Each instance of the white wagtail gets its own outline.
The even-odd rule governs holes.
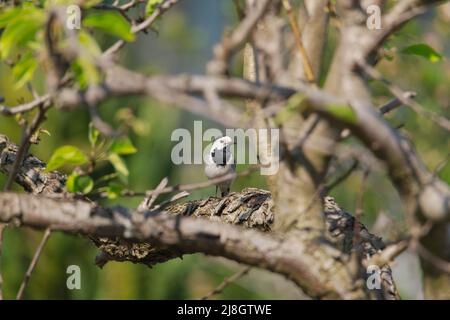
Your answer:
[[[231,149],[234,143],[233,139],[228,136],[224,136],[214,141],[210,151],[206,160],[205,169],[205,173],[208,178],[211,179],[217,178],[228,174],[236,172],[236,166]],[[230,192],[230,188],[233,180],[227,180],[229,181],[222,182],[216,185],[216,196],[217,194],[217,188],[219,188],[221,192],[221,197],[226,196]]]

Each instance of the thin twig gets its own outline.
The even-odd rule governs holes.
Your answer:
[[[381,107],[380,108],[379,110],[380,114],[385,114],[403,105],[402,101],[397,98],[394,98]],[[413,91],[408,91],[404,93],[404,95],[405,99],[409,99],[414,98],[417,96],[417,93]]]
[[[103,120],[98,112],[97,107],[89,104],[88,108],[92,123],[95,128],[106,137],[114,137],[118,135],[118,134],[109,124],[104,121]]]
[[[255,1],[255,5],[247,11],[246,15],[231,33],[228,32],[224,34],[222,41],[214,47],[214,58],[208,63],[207,68],[209,74],[218,75],[223,75],[227,73],[230,61],[235,53],[239,50],[246,44],[248,39],[250,38],[258,23],[264,16],[272,2],[269,0],[261,0]]]
[[[16,300],[21,300],[23,297],[26,288],[28,284],[32,274],[37,264],[42,252],[44,247],[48,240],[51,234],[51,229],[47,228],[45,231],[40,243],[36,250],[32,260],[28,268],[19,290],[16,297]]]
[[[36,108],[50,100],[51,96],[50,94],[46,94],[28,103],[13,107],[9,107],[0,105],[0,113],[6,116],[12,116],[21,113],[27,112],[32,110]]]
[[[373,255],[368,259],[363,262],[366,267],[372,265],[376,265],[380,267],[385,266],[383,265],[389,264],[399,255],[405,251],[409,246],[409,241],[405,240],[402,240],[397,243],[391,244],[381,251]]]
[[[181,199],[190,195],[187,191],[183,191],[174,195],[169,199],[162,202],[154,207],[154,210],[162,210],[168,206],[169,205]]]
[[[450,263],[442,259],[431,252],[418,241],[416,241],[414,245],[415,245],[416,251],[420,257],[428,262],[436,268],[446,273],[450,274]]]
[[[180,191],[192,191],[202,189],[224,182],[235,179],[237,177],[241,177],[246,176],[263,167],[262,165],[255,165],[241,172],[237,173],[231,173],[217,178],[202,182],[190,184],[182,185],[178,185],[166,187],[161,190],[156,190],[156,189],[145,192],[126,191],[122,192],[121,196],[136,197],[140,197],[145,196],[149,197],[156,193],[161,194],[165,194]],[[106,194],[101,193],[100,196],[102,197],[106,197]]]
[[[406,93],[401,89],[382,76],[376,69],[364,62],[359,62],[358,65],[367,75],[374,79],[383,83],[392,94],[404,104],[408,106],[415,112],[419,115],[425,118],[429,119],[442,128],[450,132],[450,121],[444,117],[437,114],[425,108],[415,101],[408,97]]]
[[[326,184],[325,189],[326,191],[324,192],[328,193],[334,188],[338,185],[344,181],[352,174],[354,170],[358,168],[359,164],[359,162],[357,159],[353,159],[352,165],[342,174],[333,181],[330,183]]]
[[[24,132],[21,143],[16,154],[16,157],[6,183],[4,187],[4,191],[9,191],[11,188],[16,176],[25,157],[28,152],[31,143],[30,140],[33,135],[38,128],[41,123],[45,118],[45,114],[51,104],[42,103],[39,107],[38,113],[33,120],[30,126],[24,129]],[[0,300],[2,297],[2,254],[3,238],[4,230],[6,226],[5,224],[0,224]]]
[[[148,195],[146,195],[145,199],[140,203],[137,210],[140,211],[144,211],[149,210],[151,209],[153,204],[156,200],[159,195],[160,195],[160,191],[164,189],[167,185],[168,183],[168,179],[169,178],[165,177],[160,182],[153,193]]]
[[[304,46],[303,46],[301,33],[296,17],[289,0],[283,0],[282,2],[285,10],[286,10],[289,20],[290,25],[294,35],[295,41],[301,56],[304,68],[306,79],[311,83],[315,83],[315,78],[314,74],[313,69],[309,60],[308,55]]]
[[[450,160],[450,153],[449,153],[444,160],[439,163],[435,168],[433,172],[433,175],[436,176],[444,169],[449,162]]]
[[[360,241],[360,225],[361,217],[363,214],[363,202],[367,179],[370,173],[370,171],[366,169],[364,171],[363,169],[363,174],[361,179],[361,183],[356,202],[355,216],[354,229],[354,236],[353,240],[354,246],[355,248],[357,245]]]
[[[251,267],[246,267],[231,276],[227,278],[218,286],[206,295],[201,298],[201,300],[206,300],[210,298],[214,295],[222,293],[223,290],[230,284],[236,281],[248,273],[251,269]]]
[[[14,182],[17,173],[21,165],[24,158],[28,152],[31,143],[30,139],[34,134],[43,120],[45,119],[45,114],[48,109],[50,105],[48,104],[46,105],[41,105],[39,110],[33,121],[30,126],[25,129],[20,146],[19,146],[13,166],[13,167],[9,175],[6,183],[4,187],[5,192],[10,190],[13,182]]]
[[[177,0],[167,0],[159,5],[149,17],[139,24],[132,27],[131,32],[135,34],[148,28],[152,25],[157,18],[163,14],[179,1]],[[107,56],[111,55],[115,53],[122,48],[125,44],[125,40],[119,40],[106,50],[104,51],[103,56]]]

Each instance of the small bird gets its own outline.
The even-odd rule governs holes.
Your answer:
[[[216,140],[215,140],[207,157],[205,167],[205,173],[208,179],[214,179],[232,173],[236,173],[236,164],[233,155],[231,151],[232,145],[234,144],[233,139],[228,136],[224,136]],[[218,187],[221,192],[222,197],[226,196],[230,192],[230,188],[233,181],[228,179],[228,181],[222,182],[216,185],[216,196]]]

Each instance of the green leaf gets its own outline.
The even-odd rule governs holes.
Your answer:
[[[93,126],[92,121],[89,125],[88,138],[92,148],[94,148],[98,140],[98,139],[100,132]]]
[[[334,115],[335,117],[344,121],[348,123],[356,123],[357,121],[357,116],[354,110],[348,105],[331,105],[327,107],[327,111]]]
[[[114,140],[110,148],[110,151],[117,154],[122,155],[126,155],[133,154],[137,152],[137,150],[128,137],[122,137],[124,138],[119,138]]]
[[[4,28],[12,21],[19,16],[20,16],[21,10],[21,8],[19,7],[15,7],[13,8],[9,8],[4,11],[0,14],[0,28]]]
[[[96,28],[105,32],[121,38],[127,41],[133,41],[136,35],[131,32],[131,26],[127,20],[123,16],[117,12],[113,11],[105,11],[103,12],[95,12],[88,15],[83,21],[83,25],[87,27],[91,27]]]
[[[0,43],[1,58],[4,59],[8,58],[12,50],[16,47],[23,46],[35,38],[36,34],[42,27],[45,20],[44,14],[38,10],[27,12],[30,10],[21,10],[19,15],[10,19],[7,23],[6,27],[1,36]]]
[[[430,62],[434,63],[439,61],[442,60],[442,55],[439,53],[434,49],[428,45],[426,44],[416,44],[405,48],[400,52],[404,54],[423,56],[421,57],[427,58]]]
[[[15,88],[18,89],[24,86],[27,82],[31,80],[36,69],[38,65],[37,61],[29,51],[15,64],[12,70],[14,76],[16,80],[15,84]]]
[[[100,47],[97,42],[90,34],[83,30],[80,30],[78,34],[79,41],[82,46],[93,56],[99,56],[102,52]]]
[[[87,194],[92,191],[94,184],[93,179],[89,176],[81,176],[75,173],[72,173],[68,178],[66,182],[66,186],[68,191],[72,193],[75,193],[80,192],[84,194]]]
[[[90,85],[96,85],[100,83],[101,77],[95,62],[96,57],[97,57],[101,54],[101,50],[95,39],[85,31],[80,30],[78,34],[78,38],[80,44],[84,50],[80,50],[80,54],[77,58],[71,65],[72,70],[79,85],[83,89]]]
[[[73,146],[67,145],[59,148],[55,150],[50,159],[47,165],[46,171],[52,171],[66,164],[77,165],[81,165],[87,163],[88,159],[84,153],[80,150]]]
[[[90,85],[96,85],[100,83],[101,79],[100,74],[98,70],[92,57],[87,54],[83,53],[72,63],[71,67],[74,72],[76,80],[82,89],[84,89]]]
[[[106,190],[108,199],[115,199],[119,196],[120,196],[124,188],[121,184],[113,182],[111,182],[108,186]]]
[[[145,8],[146,16],[149,16],[153,14],[155,9],[158,5],[162,3],[162,0],[149,0],[147,3]]]
[[[128,182],[129,172],[125,162],[123,160],[118,154],[114,153],[110,153],[108,157],[108,159],[113,166],[117,174],[119,179],[125,184],[129,183]]]

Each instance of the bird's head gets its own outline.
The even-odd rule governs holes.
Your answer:
[[[212,159],[217,165],[221,165],[223,166],[226,164],[231,163],[229,162],[234,160],[233,159],[231,148],[234,143],[233,139],[231,137],[227,136],[223,136],[223,137],[216,139],[212,145],[210,155]]]
[[[230,150],[230,146],[234,144],[234,142],[232,138],[228,136],[223,136],[223,137],[216,139],[213,144],[211,150]]]

